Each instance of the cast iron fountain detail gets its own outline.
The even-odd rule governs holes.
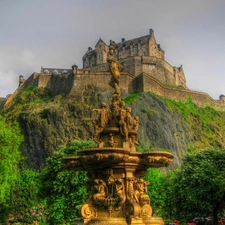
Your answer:
[[[107,60],[110,64],[110,68],[112,76],[109,84],[116,90],[111,96],[111,104],[109,110],[105,102],[101,102],[101,108],[92,110],[98,114],[98,118],[93,120],[93,124],[95,129],[93,140],[98,144],[98,148],[87,149],[79,151],[78,156],[73,156],[64,158],[64,164],[66,168],[70,169],[87,171],[90,181],[88,185],[90,194],[85,203],[80,207],[80,218],[75,221],[75,225],[101,225],[120,225],[135,224],[140,225],[145,224],[158,225],[164,223],[161,217],[152,217],[152,208],[150,205],[150,197],[146,194],[149,183],[142,179],[148,168],[157,168],[171,165],[173,160],[173,154],[168,152],[160,151],[152,151],[148,153],[144,153],[136,152],[136,146],[138,143],[137,133],[138,135],[138,126],[139,118],[131,116],[132,110],[130,107],[125,108],[125,104],[120,97],[120,87],[119,85],[120,71],[123,67],[114,59],[113,55],[115,50],[111,44],[109,55]]]

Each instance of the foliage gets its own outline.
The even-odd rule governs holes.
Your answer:
[[[130,94],[124,99],[122,100],[127,104],[132,104],[130,105],[134,104],[137,99],[140,98],[140,92],[136,92],[131,94]]]
[[[42,197],[46,199],[49,214],[48,219],[49,222],[55,224],[64,222],[68,222],[76,218],[77,209],[84,203],[84,198],[87,194],[87,191],[85,185],[88,179],[85,172],[78,172],[64,169],[62,160],[64,156],[72,155],[76,155],[79,150],[93,147],[97,146],[91,141],[74,140],[66,148],[65,146],[58,149],[58,151],[51,157],[47,159],[46,166],[41,172],[42,178],[42,187],[41,189]]]
[[[149,152],[154,150],[152,144],[151,143],[147,141],[147,142],[140,141],[138,146],[137,147],[137,151],[140,152]]]
[[[16,186],[13,191],[12,198],[12,202],[11,211],[10,215],[14,218],[14,221],[19,221],[27,223],[27,222],[31,223],[36,220],[44,220],[46,215],[46,211],[43,203],[40,202],[39,194],[40,184],[40,177],[39,172],[31,170],[32,169],[24,169],[19,175],[16,184]]]
[[[147,170],[147,175],[143,178],[151,183],[150,184],[148,190],[148,195],[150,196],[151,200],[151,207],[152,205],[154,215],[161,216],[163,215],[163,210],[164,212],[166,194],[165,189],[164,180],[165,174],[161,171],[158,169],[152,168]]]
[[[19,149],[21,144],[23,140],[23,136],[21,135],[19,127],[17,123],[14,123],[10,125],[7,125],[4,118],[0,115],[0,150],[1,148],[0,155],[0,212],[1,210],[0,219],[1,221],[5,220],[8,215],[8,211],[10,206],[11,195],[14,188],[18,173],[18,165],[21,159],[21,155]]]
[[[11,102],[6,105],[2,111],[6,116],[7,114],[7,119],[13,120],[18,118],[18,116],[22,113],[20,112],[26,111],[30,109],[34,109],[34,105],[38,104],[39,108],[44,104],[47,103],[52,100],[52,96],[50,90],[46,88],[38,88],[35,84],[34,86],[30,86],[22,92],[15,97]]]
[[[214,149],[207,149],[196,153],[189,154],[184,158],[183,163],[180,170],[176,170],[171,176],[167,178],[168,185],[171,187],[168,191],[167,205],[170,210],[169,214],[181,220],[186,221],[195,217],[212,217],[214,221],[214,224],[217,224],[219,214],[224,212],[225,206],[225,154],[224,150]]]
[[[162,148],[157,148],[153,147],[151,142],[147,141],[143,142],[145,141],[139,141],[139,145],[137,147],[137,151],[140,152],[147,152],[158,151],[171,152],[171,150]]]
[[[207,147],[214,147],[223,148],[224,146],[223,142],[220,137],[225,131],[225,113],[221,111],[218,111],[208,106],[203,108],[196,106],[193,102],[191,96],[185,101],[176,101],[164,98],[162,99],[170,111],[177,111],[182,117],[184,122],[191,130],[195,137],[195,143],[193,143],[192,149],[203,149]]]
[[[42,103],[48,102],[46,101],[51,100],[52,97],[49,89],[45,88],[39,88],[38,86],[34,85],[32,86],[30,86],[26,89],[18,96],[17,97],[19,101],[28,102],[35,104]]]
[[[158,112],[157,111],[152,109],[142,109],[141,112],[149,114],[154,113]]]
[[[185,90],[184,86],[180,85],[176,85],[164,82],[162,82],[163,85],[170,88],[177,89],[181,89]]]
[[[164,186],[166,194],[165,201],[165,205],[163,213],[164,216],[163,217],[169,221],[173,221],[175,220],[177,215],[176,210],[177,210],[179,206],[176,206],[176,193],[174,187],[174,183],[177,174],[180,170],[179,168],[175,168],[175,169],[167,171],[164,178]],[[185,203],[186,202],[182,203],[185,204]]]

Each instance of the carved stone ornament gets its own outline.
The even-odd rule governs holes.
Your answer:
[[[110,52],[107,60],[110,64],[110,69],[112,76],[110,84],[115,90],[110,99],[112,104],[108,107],[106,103],[102,102],[100,108],[91,110],[98,116],[92,120],[95,130],[93,140],[98,143],[98,147],[79,151],[77,156],[64,157],[64,166],[69,169],[88,171],[89,183],[87,186],[89,191],[89,195],[85,202],[80,209],[80,219],[76,219],[74,222],[75,225],[126,225],[130,224],[145,225],[150,224],[155,225],[164,224],[162,218],[152,216],[152,208],[150,204],[150,198],[147,192],[148,182],[142,179],[148,168],[168,166],[172,164],[173,158],[173,153],[162,151],[154,151],[147,153],[136,152],[136,145],[138,145],[138,137],[137,139],[139,118],[138,116],[133,117],[131,107],[126,107],[124,102],[120,99],[120,88],[119,84],[120,74],[122,67],[113,57],[114,51],[114,47],[110,45]]]

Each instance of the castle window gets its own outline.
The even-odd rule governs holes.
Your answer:
[[[123,49],[123,53],[126,53],[126,47],[124,45]]]
[[[99,53],[98,54],[98,59],[101,60],[102,60],[102,56],[103,57],[101,52]]]
[[[134,47],[133,49],[133,45],[134,44],[130,45],[130,51],[133,51]]]
[[[86,58],[86,66],[88,66],[89,62],[88,58]]]
[[[138,49],[140,50],[142,46],[140,41],[138,44]]]

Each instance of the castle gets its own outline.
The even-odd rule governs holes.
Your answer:
[[[119,63],[123,65],[125,71],[135,76],[136,77],[142,73],[148,74],[160,81],[165,83],[186,87],[186,81],[182,66],[178,68],[177,67],[173,67],[167,62],[166,62],[164,57],[165,53],[157,43],[154,34],[154,32],[151,28],[148,35],[130,40],[126,41],[123,37],[120,43],[116,43],[111,40],[110,44],[114,45],[115,49],[115,58]],[[109,51],[109,46],[102,40],[100,38],[96,45],[94,51],[90,46],[83,57],[83,68],[91,71],[92,72],[101,72],[108,71],[107,55]]]
[[[178,67],[172,66],[165,60],[165,53],[157,42],[153,31],[151,28],[148,35],[132,39],[127,41],[123,37],[119,43],[110,40],[110,45],[113,45],[115,49],[115,53],[114,58],[122,65],[124,69],[121,73],[120,86],[126,93],[141,92],[152,92],[158,95],[166,97],[175,100],[185,100],[190,96],[195,104],[201,107],[208,105],[216,109],[223,110],[225,109],[225,96],[221,95],[219,100],[215,100],[205,93],[192,91],[187,88],[185,76],[182,66]],[[21,74],[19,78],[19,87],[12,95],[7,98],[6,103],[7,104],[19,93],[29,86],[33,85],[37,85],[38,87],[49,88],[54,96],[61,94],[71,97],[81,96],[81,94],[87,86],[95,86],[104,91],[104,90],[108,89],[108,84],[110,79],[109,64],[106,60],[109,52],[109,46],[100,37],[93,50],[90,46],[83,57],[83,68],[80,69],[74,64],[71,69],[43,68],[42,66],[40,73],[33,73],[26,81]]]

